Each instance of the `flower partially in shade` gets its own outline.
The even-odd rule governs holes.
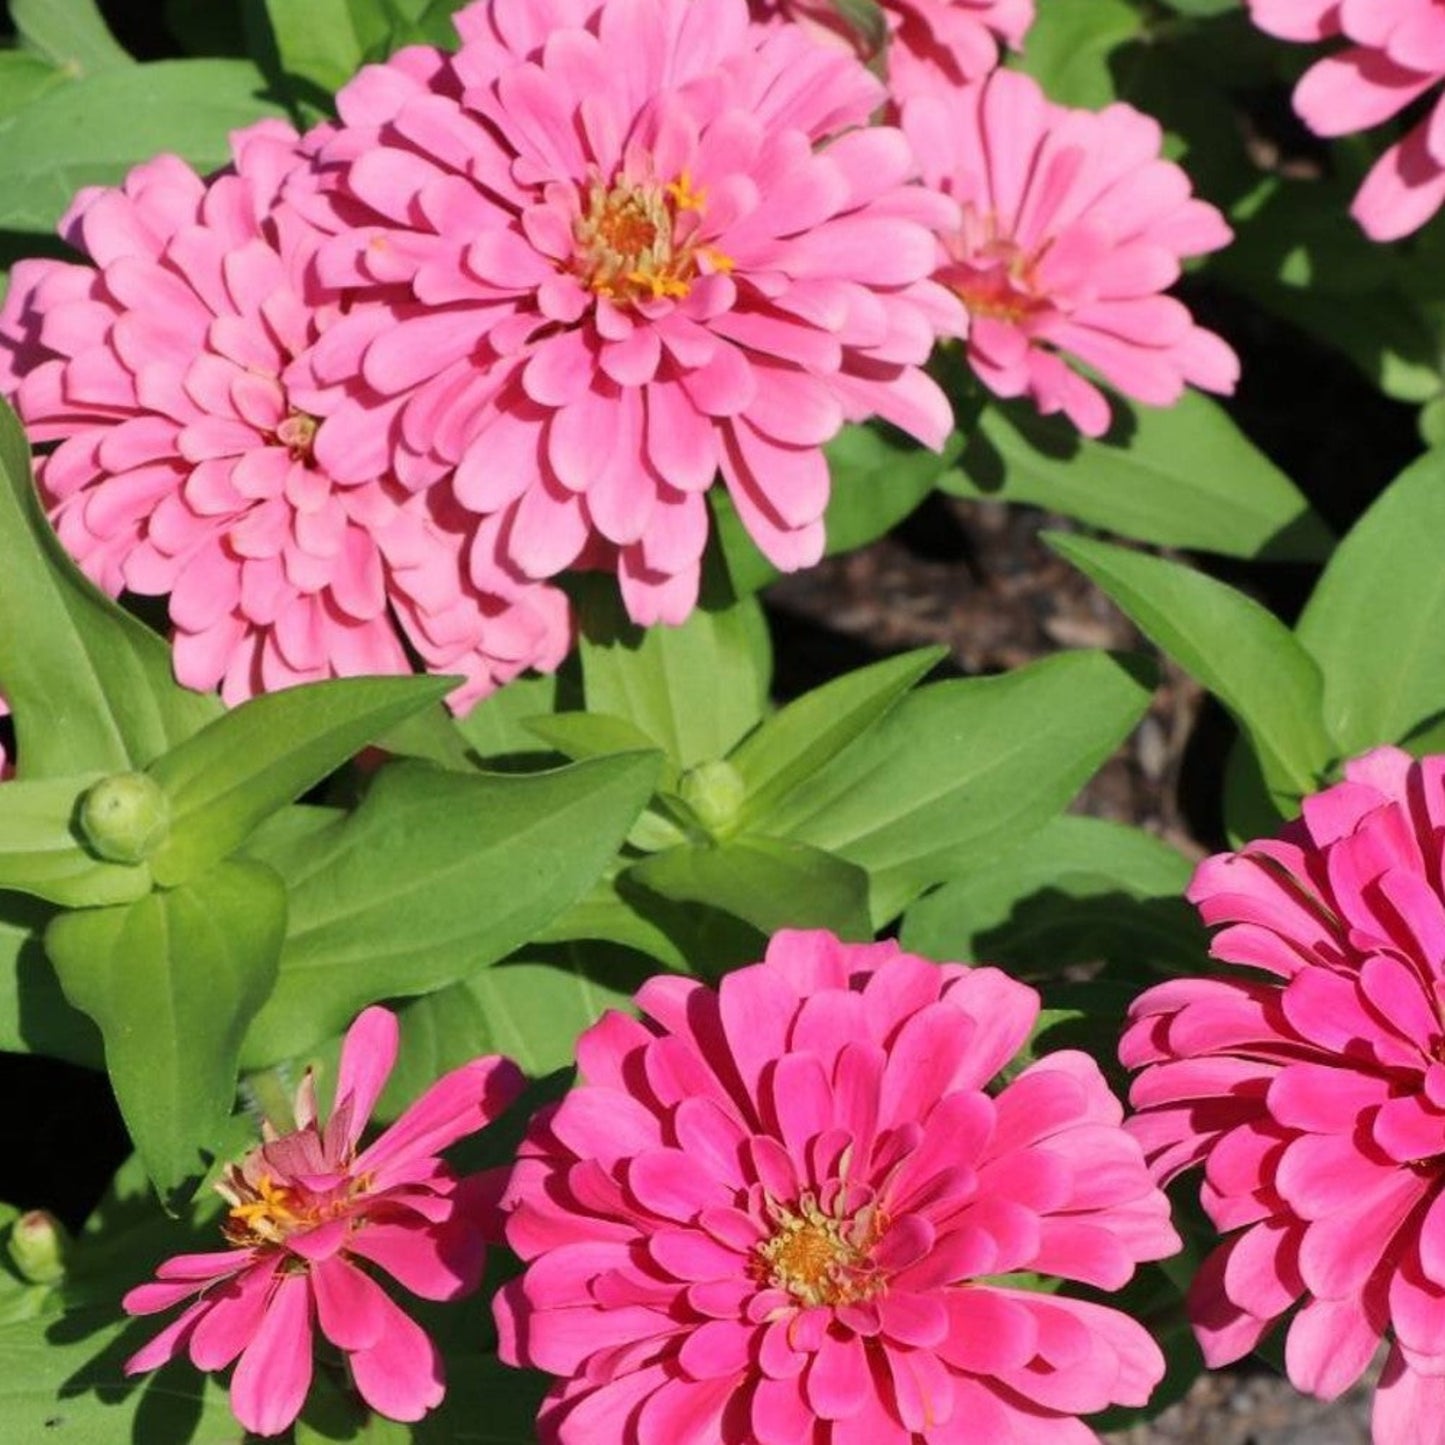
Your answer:
[[[1392,1344],[1373,1412],[1375,1445],[1414,1445],[1437,1440],[1445,1412],[1445,881],[1445,756],[1416,761],[1395,748],[1381,748],[1347,764],[1344,781],[1303,801],[1303,817],[1280,835],[1204,861],[1188,892],[1208,924],[1220,926],[1212,954],[1246,972],[1165,983],[1140,996],[1120,1051],[1125,1064],[1143,1070],[1134,1084],[1132,1125],[1161,1181],[1201,1164],[1203,1207],[1228,1239],[1204,1262],[1190,1304],[1207,1363],[1221,1365],[1247,1354],[1276,1322],[1293,1310],[1285,1345],[1289,1376],[1300,1389],[1331,1399],[1355,1383],[1388,1332]]]
[[[1159,155],[1163,136],[1157,122],[1121,102],[1096,113],[1053,105],[1030,77],[1000,70],[947,102],[928,95],[905,104],[902,122],[922,161],[925,178],[960,202],[963,224],[946,236],[937,278],[960,297],[969,315],[968,363],[987,386],[1002,397],[1029,396],[1044,415],[1062,412],[1087,436],[1101,435],[1110,425],[1110,406],[1098,386],[1075,368],[1081,362],[1119,392],[1149,405],[1172,406],[1188,384],[1224,394],[1233,390],[1239,371],[1237,357],[1219,337],[1196,324],[1184,303],[1163,293],[1180,277],[1180,260],[1216,250],[1232,235],[1218,209],[1194,197],[1186,173]]]
[[[642,1021],[610,1013],[579,1041],[580,1084],[552,1111],[535,1119],[506,1191],[507,1240],[529,1265],[496,1299],[503,1359],[561,1376],[543,1408],[540,1438],[570,1445],[687,1441],[740,1445],[956,1445],[1008,1441],[1061,1445],[1096,1438],[1076,1417],[1116,1403],[1143,1404],[1164,1370],[1160,1352],[1141,1325],[1103,1305],[1018,1287],[1004,1276],[1027,1270],[1117,1290],[1143,1261],[1177,1249],[1167,1207],[1094,1062],[1080,1052],[1055,1053],[1000,1088],[987,1087],[1024,1042],[1038,1014],[1038,995],[994,969],[933,964],[891,944],[847,945],[827,933],[783,932],[773,938],[763,963],[726,975],[717,991],[682,977],[654,978],[637,995]]]
[[[1316,134],[1333,137],[1372,128],[1396,115],[1445,81],[1445,0],[1248,0],[1252,20],[1262,29],[1283,39],[1311,42],[1341,38],[1348,44],[1312,65],[1294,89],[1294,108]],[[1382,242],[1408,235],[1429,220],[1445,201],[1445,100],[1435,95],[1429,115],[1421,119],[1374,164],[1351,207],[1353,215],[1370,238]]]
[[[886,71],[889,94],[896,105],[915,95],[932,93],[946,98],[961,86],[980,80],[998,66],[1001,44],[1018,50],[1035,18],[1035,0],[879,0],[880,17],[886,33]],[[764,16],[778,12],[799,23],[815,26],[859,48],[865,59],[869,39],[849,24],[836,0],[753,0],[753,12]]]
[[[317,398],[341,396],[315,445],[323,466],[349,480],[393,448],[400,476],[417,487],[456,467],[455,495],[476,514],[497,518],[501,561],[539,580],[579,562],[616,568],[629,612],[639,622],[680,621],[694,605],[709,522],[704,496],[719,471],[748,531],[776,566],[793,570],[821,556],[830,479],[822,447],[847,420],[879,415],[937,447],[952,427],[946,398],[920,369],[937,335],[963,325],[956,299],[930,280],[938,228],[953,222],[952,203],[914,183],[916,164],[901,132],[866,124],[885,92],[857,58],[794,27],[751,24],[745,0],[551,0],[543,25],[501,0],[461,13],[462,48],[449,62],[419,51],[365,71],[337,97],[343,124],[318,144],[319,191],[293,190],[296,203],[336,234],[318,252],[320,280],[368,299],[329,330],[308,356]],[[488,586],[491,563],[473,574]]]
[[[234,168],[206,184],[176,158],[163,157],[136,168],[121,188],[82,191],[62,225],[63,234],[93,265],[41,260],[17,264],[0,320],[0,390],[12,399],[33,442],[59,444],[38,462],[37,476],[62,540],[92,578],[109,591],[169,596],[178,679],[236,702],[254,693],[330,676],[411,671],[413,654],[429,669],[465,677],[451,701],[459,709],[529,667],[555,668],[571,641],[566,599],[496,563],[496,534],[458,507],[445,478],[421,496],[398,485],[381,455],[338,480],[317,458],[324,414],[298,405],[287,378],[292,362],[343,312],[335,297],[322,301],[306,275],[316,236],[277,195],[298,157],[295,134],[279,123],[264,123],[234,137]],[[471,581],[473,559],[486,563],[488,586]]]
[[[445,1393],[440,1357],[429,1339],[374,1277],[378,1270],[423,1299],[452,1300],[476,1289],[495,1205],[495,1191],[483,1176],[457,1177],[438,1153],[493,1120],[520,1092],[521,1075],[510,1061],[495,1056],[476,1060],[444,1076],[368,1146],[361,1137],[395,1060],[398,1032],[395,1016],[380,1007],[361,1013],[343,1042],[333,1110],[328,1121],[320,1120],[309,1074],[297,1094],[295,1129],[282,1133],[267,1125],[264,1143],[226,1173],[218,1187],[229,1207],[222,1229],[229,1247],[216,1253],[176,1256],[159,1266],[155,1281],[129,1291],[123,1308],[143,1316],[189,1301],[183,1313],[126,1363],[127,1374],[149,1371],[184,1353],[202,1371],[235,1366],[229,1393],[234,1414],[248,1431],[269,1436],[285,1431],[302,1408],[313,1374],[313,1328],[345,1354],[351,1381],[372,1410],[393,1419],[413,1422],[439,1403]]]

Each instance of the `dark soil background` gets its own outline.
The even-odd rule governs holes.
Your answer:
[[[945,643],[959,672],[970,675],[1005,671],[1057,650],[1080,647],[1150,650],[1128,622],[1085,580],[1041,545],[1041,528],[1073,525],[1032,509],[934,497],[891,535],[870,547],[777,583],[765,598],[774,626],[780,692],[790,696],[880,656],[929,643]],[[1351,365],[1247,303],[1197,284],[1187,297],[1200,319],[1229,338],[1244,360],[1244,381],[1230,408],[1243,430],[1293,478],[1337,531],[1343,532],[1419,448],[1414,409],[1385,400]],[[72,1227],[84,1218],[127,1151],[126,1137],[103,1077],[51,1061],[0,1055],[0,1093],[9,1103],[0,1160],[0,1200],[52,1209]],[[1231,725],[1193,683],[1165,662],[1162,683],[1144,723],[1080,797],[1079,811],[1143,826],[1196,858],[1222,844],[1218,794]],[[1364,1445],[1369,1440],[1367,1389],[1329,1407],[1304,1399],[1264,1366],[1209,1375],[1157,1421],[1113,1437],[1121,1445]],[[1200,557],[1191,560],[1251,592],[1286,619],[1292,619],[1314,582],[1315,568],[1243,563]],[[102,0],[102,8],[127,47],[146,57],[168,54],[160,4],[152,0]]]

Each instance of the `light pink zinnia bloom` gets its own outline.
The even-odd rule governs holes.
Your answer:
[[[317,443],[317,457],[347,480],[394,447],[399,476],[418,486],[456,466],[456,497],[500,526],[500,557],[532,578],[547,578],[579,561],[616,567],[629,612],[638,622],[680,621],[694,605],[709,520],[704,495],[719,470],[750,534],[776,566],[794,570],[821,556],[829,479],[822,447],[847,420],[881,415],[936,448],[952,427],[947,399],[920,369],[938,333],[962,327],[958,302],[931,280],[936,229],[956,219],[952,203],[914,183],[914,157],[899,131],[866,125],[885,92],[855,57],[792,26],[753,26],[744,0],[553,0],[543,9],[499,0],[459,16],[465,44],[451,61],[416,51],[365,71],[337,97],[343,125],[318,147],[321,194],[296,201],[337,234],[318,254],[321,281],[375,298],[335,324],[309,356],[319,398],[344,391]]]
[[[207,184],[172,156],[138,166],[120,189],[82,191],[61,227],[94,266],[44,260],[19,263],[0,318],[0,389],[13,400],[33,442],[60,444],[38,462],[38,478],[63,541],[94,580],[109,591],[169,596],[178,679],[236,702],[256,692],[339,675],[411,672],[410,648],[430,670],[465,676],[451,702],[460,709],[527,668],[553,669],[570,645],[568,609],[562,593],[511,574],[496,559],[497,525],[481,527],[457,505],[445,481],[419,497],[397,484],[382,456],[338,479],[316,459],[322,410],[298,408],[287,379],[291,362],[341,314],[336,303],[320,304],[306,275],[317,236],[276,194],[298,159],[295,134],[279,123],[264,123],[234,138],[235,168]],[[480,588],[469,578],[469,552],[485,561],[489,585]]]
[[[1388,1329],[1393,1342],[1373,1414],[1376,1445],[1424,1445],[1441,1440],[1445,1411],[1445,880],[1445,756],[1415,761],[1397,748],[1380,748],[1346,765],[1345,781],[1303,801],[1303,818],[1274,838],[1204,861],[1188,891],[1207,923],[1227,925],[1214,938],[1213,956],[1251,971],[1241,976],[1174,981],[1149,990],[1136,1002],[1120,1055],[1129,1067],[1144,1066],[1131,1095],[1139,1114],[1130,1122],[1161,1181],[1203,1163],[1202,1203],[1216,1225],[1231,1236],[1205,1263],[1193,1289],[1192,1310],[1208,1364],[1240,1359],[1286,1312],[1301,1304],[1287,1331],[1286,1359],[1291,1380],[1303,1390],[1332,1399],[1359,1378]]]
[[[895,105],[919,94],[934,94],[946,98],[963,85],[978,81],[998,66],[1000,44],[1018,50],[1035,18],[1034,0],[879,0],[882,19],[887,31],[886,71],[889,93]],[[858,48],[864,60],[872,58],[862,51],[866,41],[849,25],[833,0],[753,0],[754,13],[764,17],[777,12],[799,23],[816,27]]]
[[[1011,1286],[996,1277],[1029,1270],[1117,1290],[1142,1262],[1178,1248],[1167,1208],[1093,1060],[1078,1052],[1052,1054],[994,1092],[985,1088],[1027,1039],[1040,1007],[1036,992],[994,969],[934,964],[889,944],[849,945],[824,932],[780,932],[760,964],[726,975],[717,991],[679,976],[652,979],[637,995],[643,1022],[612,1012],[580,1039],[581,1082],[558,1107],[536,1119],[504,1197],[508,1242],[530,1265],[496,1299],[502,1358],[562,1376],[542,1410],[541,1439],[575,1445],[717,1442],[721,1445],[1065,1445],[1097,1438],[1076,1418],[1115,1403],[1143,1405],[1164,1370],[1159,1350],[1141,1325],[1102,1305]]]
[[[1338,136],[1370,128],[1394,116],[1445,79],[1445,0],[1249,0],[1251,17],[1261,29],[1287,40],[1316,41],[1340,37],[1351,43],[1310,67],[1294,92],[1295,109],[1308,126],[1321,136]],[[1368,236],[1377,241],[1393,240],[1413,232],[1433,216],[1445,200],[1445,100],[1436,97],[1430,113],[1375,162],[1350,210]]]
[[[296,1129],[280,1135],[267,1124],[264,1143],[228,1172],[217,1187],[231,1206],[222,1230],[231,1248],[217,1253],[177,1256],[158,1267],[156,1281],[130,1290],[123,1302],[126,1312],[145,1316],[193,1300],[180,1316],[126,1363],[126,1374],[152,1370],[185,1352],[197,1368],[213,1372],[236,1362],[230,1388],[231,1409],[247,1431],[270,1436],[285,1431],[301,1410],[312,1379],[313,1325],[345,1355],[351,1379],[370,1408],[395,1420],[418,1420],[444,1397],[441,1358],[429,1339],[371,1275],[374,1266],[423,1299],[453,1300],[477,1288],[495,1206],[495,1189],[487,1176],[456,1177],[438,1152],[494,1120],[520,1092],[522,1077],[511,1061],[495,1056],[474,1060],[440,1079],[369,1146],[359,1147],[361,1136],[396,1058],[398,1029],[393,1013],[370,1007],[352,1024],[343,1045],[331,1118],[321,1123],[309,1073],[296,1096]]]
[[[1186,305],[1162,293],[1179,278],[1181,259],[1216,250],[1232,235],[1218,209],[1193,196],[1187,175],[1160,155],[1162,132],[1155,121],[1123,103],[1096,113],[1053,105],[1029,76],[1001,70],[947,103],[927,96],[906,104],[902,122],[923,163],[925,177],[962,205],[963,226],[946,237],[937,278],[959,295],[969,315],[968,361],[984,383],[1002,397],[1030,396],[1043,414],[1062,412],[1087,436],[1101,435],[1110,425],[1110,406],[1099,388],[1067,363],[1082,361],[1118,391],[1149,405],[1172,406],[1187,384],[1228,394],[1240,374],[1237,357],[1219,337],[1195,324]]]

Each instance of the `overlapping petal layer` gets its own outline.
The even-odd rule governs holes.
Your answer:
[[[1218,392],[1232,392],[1240,371],[1236,356],[1219,337],[1195,324],[1187,306],[1164,292],[1180,277],[1180,261],[1224,246],[1232,235],[1218,209],[1194,197],[1185,172],[1159,156],[1163,136],[1157,123],[1124,103],[1096,113],[1052,105],[1031,77],[1002,70],[949,101],[924,96],[905,104],[902,123],[923,164],[925,177],[962,206],[963,226],[947,236],[938,278],[962,299],[969,316],[968,360],[989,389],[1004,397],[1030,396],[1043,414],[1062,412],[1087,436],[1106,432],[1111,414],[1103,392],[1075,366],[1080,362],[1124,394],[1151,405],[1172,405],[1188,383]]]
[[[1285,1359],[1298,1387],[1331,1399],[1359,1378],[1386,1332],[1393,1341],[1375,1408],[1376,1445],[1413,1445],[1435,1438],[1445,1400],[1445,1061],[1445,756],[1415,761],[1396,748],[1381,748],[1346,765],[1344,782],[1305,800],[1302,819],[1279,836],[1203,862],[1188,895],[1217,932],[1212,953],[1247,973],[1167,982],[1138,999],[1120,1053],[1127,1066],[1142,1069],[1131,1096],[1138,1113],[1131,1123],[1161,1181],[1202,1164],[1201,1202],[1227,1240],[1206,1262],[1193,1288],[1192,1309],[1208,1363],[1217,1365],[1242,1357],[1291,1309]]]
[[[1062,1295],[1032,1292],[995,1278],[1028,1270],[1116,1290],[1142,1261],[1177,1248],[1167,1209],[1093,1061],[1073,1051],[1043,1058],[996,1092],[985,1088],[1026,1039],[1039,1010],[1037,994],[994,969],[932,964],[892,945],[844,945],[828,933],[783,933],[773,939],[764,962],[726,976],[717,990],[677,977],[653,979],[638,995],[642,1021],[610,1013],[578,1045],[582,1081],[556,1109],[537,1118],[505,1194],[508,1241],[529,1266],[497,1299],[503,1358],[561,1376],[542,1413],[541,1438],[567,1445],[707,1441],[730,1445],[995,1445],[1093,1440],[1077,1417],[1116,1403],[1143,1404],[1164,1366],[1146,1330],[1116,1311]]]
[[[915,161],[899,131],[865,125],[884,92],[856,58],[793,27],[753,25],[744,0],[551,0],[542,8],[500,0],[462,14],[463,46],[454,57],[413,50],[365,71],[338,97],[342,124],[315,143],[319,182],[301,176],[292,199],[332,235],[317,254],[321,282],[365,299],[308,353],[302,404],[328,414],[316,455],[341,480],[357,480],[391,447],[402,482],[422,489],[454,468],[457,499],[497,525],[497,551],[474,561],[473,580],[487,587],[498,564],[541,580],[579,562],[615,567],[633,618],[678,621],[693,607],[709,521],[704,496],[720,470],[745,525],[776,566],[792,569],[818,560],[830,483],[822,447],[846,420],[880,414],[936,447],[952,427],[947,401],[920,369],[937,335],[963,325],[956,299],[931,280],[936,231],[954,221],[952,203],[914,183]]]

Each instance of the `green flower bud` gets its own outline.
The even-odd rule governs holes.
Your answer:
[[[62,1279],[66,1271],[66,1257],[70,1244],[68,1232],[53,1215],[43,1210],[33,1210],[21,1215],[12,1226],[7,1243],[10,1259],[23,1278],[34,1284],[53,1284]]]
[[[703,763],[685,772],[680,781],[680,796],[707,832],[715,837],[724,836],[735,826],[746,795],[744,780],[729,762],[719,760]]]
[[[141,773],[123,773],[108,777],[95,784],[83,798],[80,815],[80,826],[86,840],[99,857],[115,863],[139,864],[156,852],[168,835],[170,823],[169,801],[160,786],[150,777]]]

